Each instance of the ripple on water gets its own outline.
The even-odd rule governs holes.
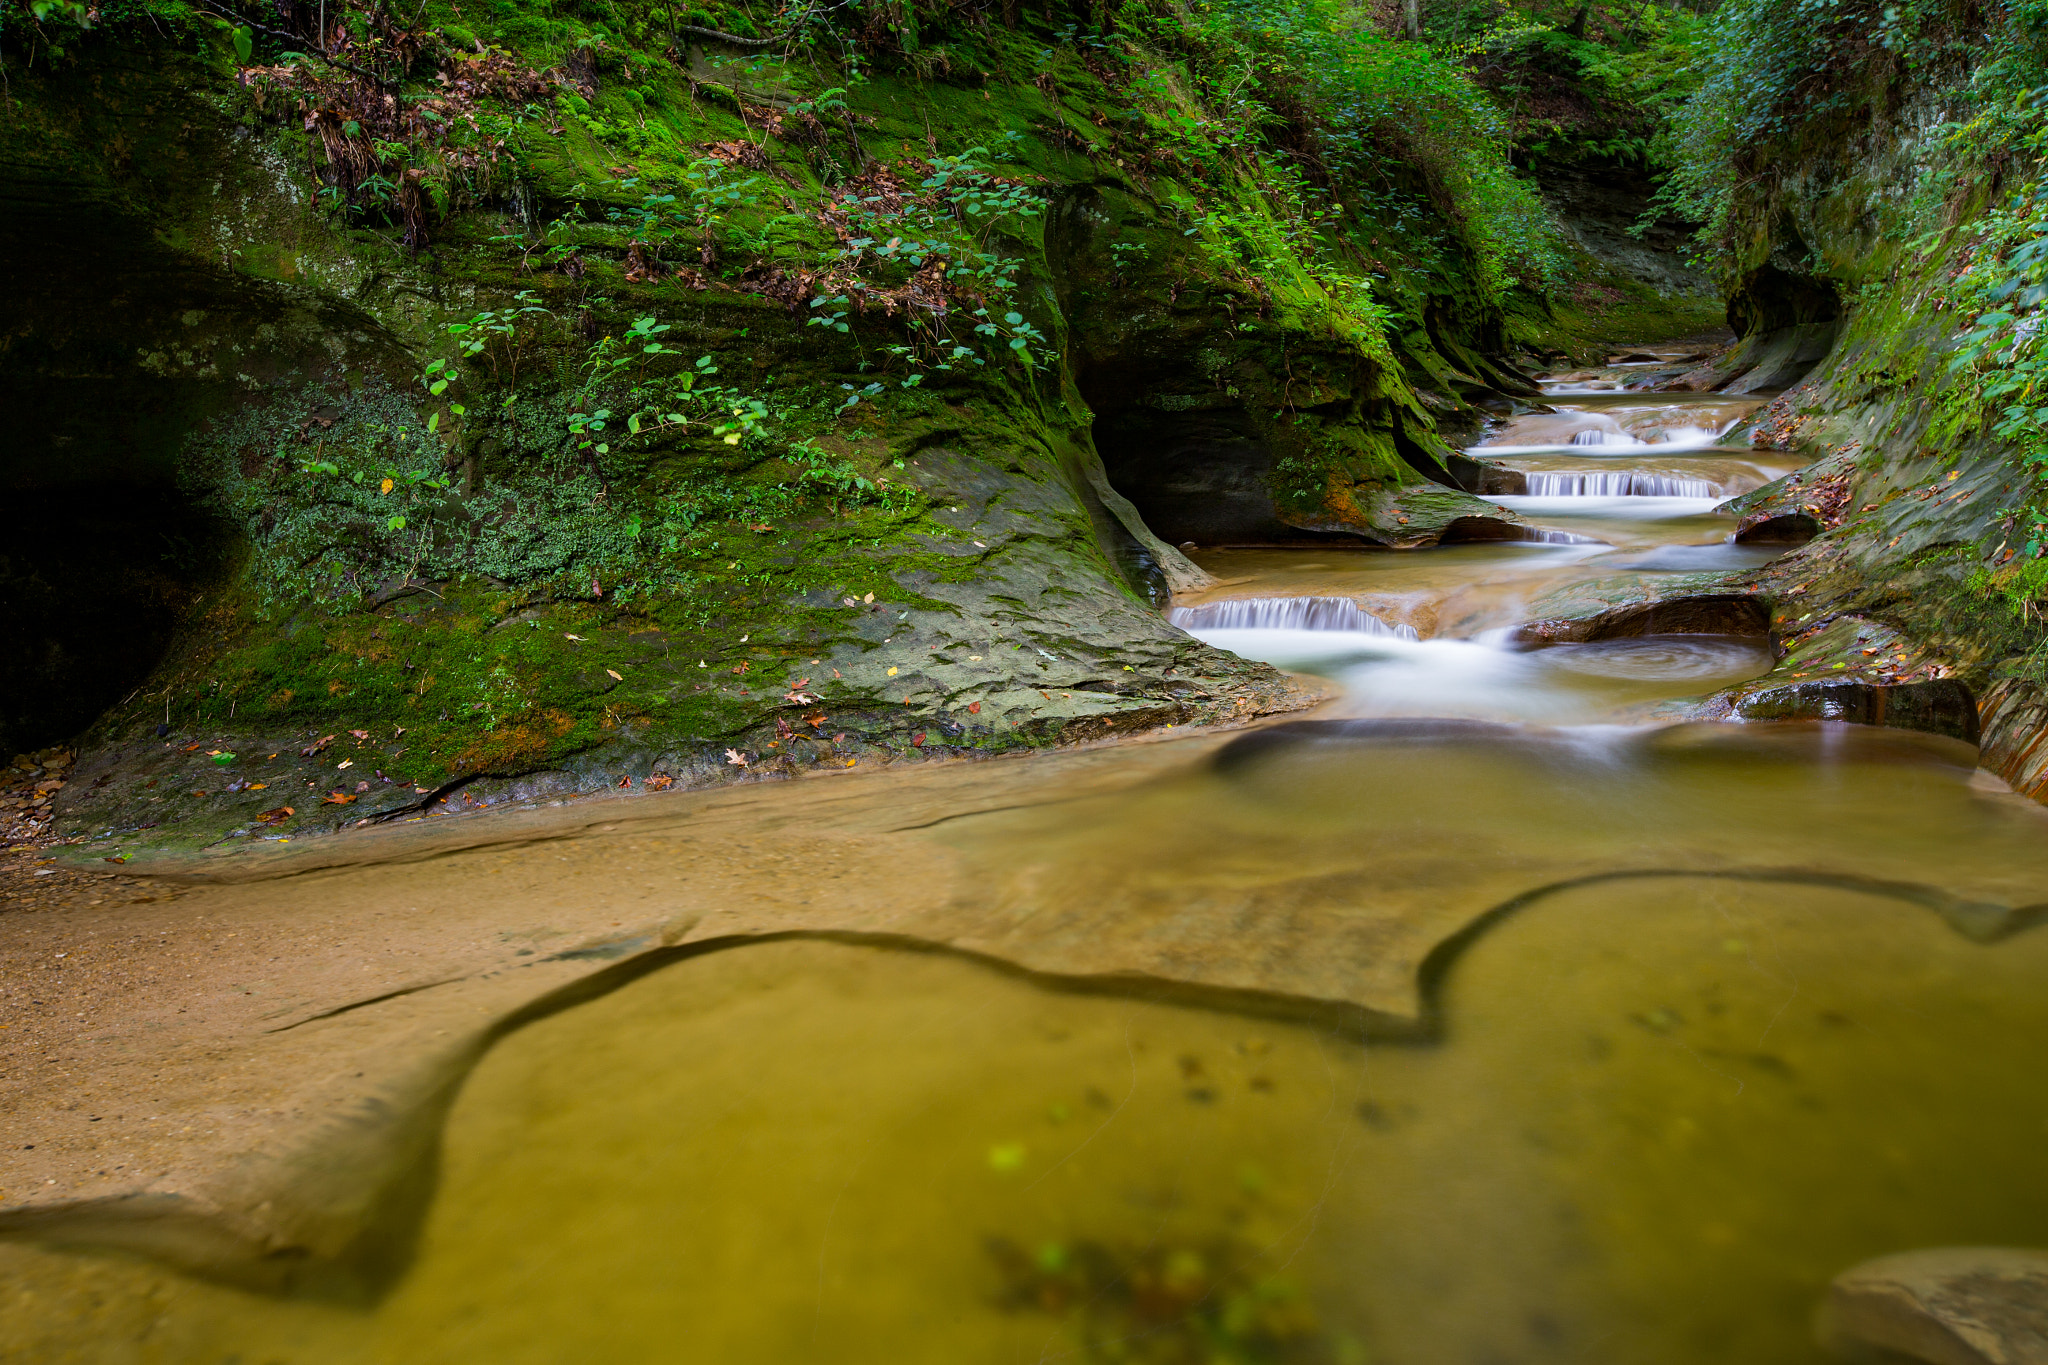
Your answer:
[[[1602,677],[1651,681],[1713,682],[1726,678],[1739,680],[1755,676],[1769,667],[1772,654],[1767,643],[1760,640],[1696,635],[1676,635],[1631,638],[1551,646],[1537,657],[1548,668]]]

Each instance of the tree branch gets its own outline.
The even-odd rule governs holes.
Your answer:
[[[299,35],[269,27],[232,12],[205,7],[205,12],[225,21],[241,25],[289,44],[295,51],[311,56],[367,79],[381,86],[391,86],[395,83],[376,73],[334,57],[309,44]]]

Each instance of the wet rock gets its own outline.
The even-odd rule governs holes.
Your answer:
[[[1743,372],[1720,387],[1723,392],[1744,393],[1790,388],[1801,381],[1832,351],[1838,324],[1831,320],[1793,326],[1746,339],[1729,353],[1729,360],[1744,366]]]
[[[1954,678],[1890,685],[1845,679],[1796,683],[1752,693],[1735,703],[1734,714],[1748,720],[1831,720],[1915,730],[1945,735],[1974,744],[1981,738],[1977,705],[1968,687]]]
[[[1979,711],[1983,767],[2009,784],[2011,789],[2037,800],[2048,800],[2048,700],[2037,686],[2015,678],[1996,681],[1985,693]]]
[[[1924,1365],[2048,1365],[2048,1252],[2027,1249],[1966,1247],[1922,1250],[1872,1260],[1841,1274],[1830,1286],[1822,1317],[1822,1338],[1838,1355],[1853,1362],[1918,1362]]]
[[[1551,619],[1526,623],[1511,636],[1511,644],[1523,648],[1538,648],[1553,644],[1588,642],[1655,635],[1701,634],[1743,638],[1769,637],[1771,624],[1769,612],[1760,598],[1743,594],[1711,594],[1632,604],[1587,617]]]
[[[1749,393],[1790,388],[1803,380],[1831,352],[1839,323],[1831,320],[1803,323],[1743,337],[1732,349],[1654,387],[1661,391]]]
[[[1451,455],[1446,462],[1446,466],[1458,487],[1468,492],[1486,496],[1519,495],[1527,493],[1527,477],[1524,471],[1506,466],[1497,462],[1460,455]]]
[[[1383,493],[1371,499],[1367,508],[1371,535],[1396,548],[1415,548],[1454,543],[1543,540],[1555,535],[1532,526],[1510,511],[1460,490],[1431,485],[1416,485]]]

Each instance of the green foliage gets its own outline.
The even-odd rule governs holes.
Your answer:
[[[1938,82],[1977,107],[1974,116],[1945,130],[1959,162],[1983,164],[2009,149],[2021,129],[2010,116],[2016,96],[2048,80],[2048,0],[1727,0],[1697,44],[1697,92],[1676,115],[1672,138],[1672,202],[1688,216],[1704,225],[1701,238],[1712,248],[1726,250],[1741,187],[1761,187],[1816,130],[1850,120],[1879,117],[1899,81]]]
[[[609,209],[607,220],[625,225],[634,243],[652,248],[656,259],[679,242],[693,242],[699,260],[707,266],[714,261],[723,229],[735,215],[756,207],[764,201],[758,177],[739,175],[728,163],[707,155],[690,160],[677,181],[655,181],[638,206]],[[641,177],[617,180],[616,188],[630,190],[642,184]]]
[[[1398,192],[1404,166],[1420,169],[1436,194],[1456,207],[1452,222],[1475,258],[1483,290],[1496,299],[1517,285],[1545,291],[1562,285],[1567,269],[1560,235],[1538,195],[1508,164],[1511,131],[1499,110],[1455,62],[1421,45],[1390,40],[1366,25],[1358,11],[1330,0],[1219,0],[1198,19],[1198,33],[1226,67],[1239,66],[1245,74],[1234,97],[1238,107],[1206,122],[1204,127],[1258,128],[1275,121],[1275,113],[1251,96],[1251,75],[1263,75],[1272,89],[1300,99],[1314,115],[1316,152],[1343,185],[1381,193]],[[1209,135],[1221,154],[1228,139]]]
[[[2042,345],[2048,299],[2048,168],[2048,120],[2039,116],[2048,105],[2048,89],[2031,100],[2037,119],[2022,144],[2032,155],[2034,175],[2006,200],[1965,229],[1965,262],[1952,287],[1951,302],[1975,316],[1969,328],[1956,338],[1947,369],[1950,392],[1943,397],[2015,447],[2032,489],[2009,517],[2016,549],[2029,560],[2048,550],[2048,346]]]
[[[830,262],[839,293],[813,299],[810,323],[846,333],[848,304],[902,313],[909,333],[907,342],[883,348],[910,369],[906,387],[915,387],[929,373],[985,365],[987,358],[953,325],[952,314],[964,312],[970,334],[994,345],[1029,372],[1054,359],[1042,335],[1013,302],[1026,261],[999,248],[1033,228],[1045,205],[1036,189],[998,174],[986,147],[974,146],[953,155],[934,154],[913,193],[885,184],[852,184],[834,193],[827,210],[848,236]]]
[[[585,382],[575,394],[567,423],[578,450],[608,456],[610,443],[602,437],[614,419],[611,408],[598,406],[612,393],[623,406],[626,435],[636,439],[703,429],[726,445],[736,445],[761,430],[769,415],[765,403],[737,388],[714,381],[720,370],[706,354],[690,364],[678,364],[679,352],[659,339],[672,328],[650,316],[636,320],[619,338],[603,337],[590,347],[583,364]]]

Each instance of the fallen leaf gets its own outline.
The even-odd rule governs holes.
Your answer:
[[[844,731],[836,734],[832,737],[832,742],[835,746],[843,742],[846,738]]]
[[[981,708],[981,704],[978,700],[969,704],[968,708],[969,714],[978,714]]]
[[[785,700],[795,705],[805,705],[815,703],[819,698],[793,689],[785,695]]]
[[[858,600],[852,596],[843,597],[842,605],[847,606],[853,606],[858,604]]]
[[[656,791],[667,790],[673,783],[673,777],[664,773],[655,773],[643,781],[644,789]]]
[[[873,592],[869,592],[861,599],[865,603],[872,603],[874,600],[874,596]]]
[[[628,774],[627,776],[622,776],[618,784],[619,789],[626,789],[631,787],[633,781]]]
[[[346,759],[337,765],[338,770],[348,768],[353,766],[353,759]]]
[[[262,790],[267,788],[268,783],[251,783],[248,788],[250,790]]]
[[[389,494],[395,486],[394,480],[387,477],[381,481],[380,488],[380,494]]]
[[[748,766],[747,758],[734,749],[728,748],[726,752],[726,760],[727,764],[744,768]]]
[[[184,752],[192,752],[197,750],[202,747],[202,743],[196,743],[186,746]]]
[[[355,738],[360,741],[367,741],[369,737],[369,733],[364,730],[352,730],[348,732]]]
[[[572,641],[583,642],[583,637],[573,634],[565,633],[564,638]]]
[[[912,742],[914,747],[922,747],[926,742],[926,732],[919,732],[913,737]]]
[[[806,718],[806,721],[815,728],[821,728],[827,722],[828,718],[825,714],[820,713]]]
[[[608,668],[604,671],[613,679],[619,681],[623,681],[622,675],[615,670]]]
[[[891,666],[887,671],[887,675],[892,677],[897,675],[899,670],[896,666]]]
[[[322,799],[322,804],[346,805],[354,802],[357,798],[353,795],[336,789]]]
[[[321,738],[311,745],[304,748],[300,751],[302,756],[310,756],[318,753],[325,749],[333,740],[333,734]]]

